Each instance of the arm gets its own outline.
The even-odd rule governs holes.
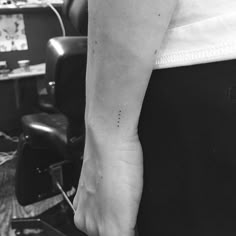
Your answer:
[[[175,0],[90,0],[89,5],[88,50],[88,56],[86,80],[86,110],[85,114],[86,130],[86,137],[83,166],[74,204],[76,210],[75,219],[75,225],[89,235],[104,236],[133,236],[142,191],[143,177],[142,150],[137,133],[137,127],[140,113],[145,93],[153,67],[157,53],[171,17],[175,4]]]
[[[89,10],[90,14],[89,23],[88,52],[87,82],[86,113],[86,123],[88,127],[94,130],[98,129],[103,133],[109,133],[110,137],[122,138],[132,135],[136,132],[140,111],[145,93],[153,67],[157,52],[159,48],[170,19],[175,4],[175,0],[118,0],[110,0],[96,1],[89,2]],[[119,113],[120,115],[120,123],[118,128]]]

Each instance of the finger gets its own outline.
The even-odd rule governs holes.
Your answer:
[[[74,216],[74,223],[76,227],[80,230],[84,232],[85,220],[84,215],[80,212],[76,211],[76,212]]]

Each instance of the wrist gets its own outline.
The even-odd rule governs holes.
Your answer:
[[[138,139],[138,135],[137,128],[131,128],[118,127],[114,125],[110,125],[108,122],[97,120],[99,119],[85,119],[86,137],[86,138],[91,139],[91,137],[102,144],[102,143],[106,145],[118,145],[119,143],[130,142],[136,141]]]

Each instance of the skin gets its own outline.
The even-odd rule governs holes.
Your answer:
[[[81,175],[76,195],[73,203],[76,210],[74,218],[76,226],[90,236],[133,236],[143,187],[143,155],[137,132],[138,121],[144,97],[156,57],[176,4],[176,0],[98,0],[89,1],[88,54],[86,81],[86,110],[85,114],[86,132],[84,159]]]

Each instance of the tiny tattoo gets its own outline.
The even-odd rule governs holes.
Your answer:
[[[118,114],[117,127],[120,127],[120,123],[121,115],[121,110],[119,110]]]

